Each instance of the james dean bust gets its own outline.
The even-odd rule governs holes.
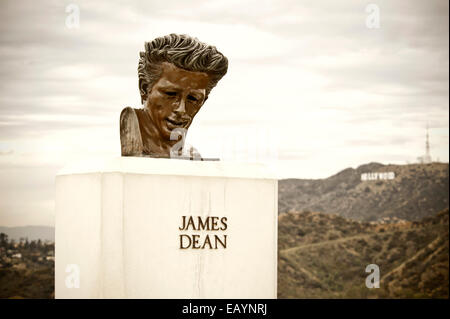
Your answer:
[[[169,158],[175,156],[185,156],[199,159],[199,155],[194,148],[184,150],[184,136],[191,124],[193,119],[203,105],[212,89],[227,72],[228,64],[227,58],[214,47],[201,42],[195,38],[185,35],[170,34],[166,36],[157,38],[150,42],[145,43],[145,52],[140,52],[140,58],[138,66],[139,87],[143,108],[137,109],[126,107],[120,114],[120,128],[121,150],[122,156],[144,156]]]

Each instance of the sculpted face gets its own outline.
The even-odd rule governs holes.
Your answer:
[[[161,66],[162,68],[162,73],[160,78],[153,86],[151,90],[146,97],[145,107],[146,107],[154,126],[156,135],[158,135],[160,140],[170,141],[170,137],[171,131],[177,128],[188,129],[191,124],[193,119],[205,101],[206,93],[206,89],[209,83],[209,77],[206,73],[187,71],[179,68],[172,64],[164,61]]]

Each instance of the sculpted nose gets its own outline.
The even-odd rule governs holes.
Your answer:
[[[176,108],[174,110],[175,113],[185,113],[185,101],[182,97],[176,106]]]

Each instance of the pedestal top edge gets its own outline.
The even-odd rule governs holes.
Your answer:
[[[162,175],[221,177],[244,178],[277,180],[276,172],[268,164],[227,161],[197,161],[178,159],[145,158],[141,157],[115,157],[113,158],[102,158],[88,159],[71,163],[68,164],[57,173],[58,176],[78,174],[101,173],[122,173],[139,174]]]

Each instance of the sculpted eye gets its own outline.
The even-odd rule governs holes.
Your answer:
[[[187,98],[191,101],[196,102],[199,100],[197,98],[191,95],[187,95],[189,96]]]
[[[176,96],[177,93],[172,91],[167,91],[163,93],[167,94],[165,95],[172,97]]]

